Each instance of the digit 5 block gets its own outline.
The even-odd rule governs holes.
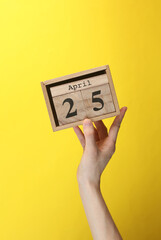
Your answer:
[[[42,88],[51,123],[53,131],[56,131],[67,128],[82,124],[85,118],[89,118],[93,121],[95,121],[118,115],[120,112],[118,103],[110,70],[108,65],[103,66],[80,72],[49,80],[42,82],[41,83]]]
[[[114,113],[116,112],[112,97],[112,95],[110,89],[109,84],[106,84],[95,87],[92,87],[88,89],[80,91],[82,92],[82,95],[84,106],[86,110],[86,116],[89,118],[93,118],[93,117],[102,115],[110,113]]]

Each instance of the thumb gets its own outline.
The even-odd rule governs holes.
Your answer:
[[[83,129],[86,143],[86,147],[94,147],[94,148],[96,147],[95,132],[94,127],[91,120],[86,118],[83,122]]]

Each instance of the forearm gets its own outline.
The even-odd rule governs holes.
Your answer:
[[[122,239],[116,226],[105,203],[100,190],[100,177],[105,168],[115,151],[115,146],[119,129],[123,118],[128,107],[124,107],[120,109],[120,114],[116,116],[108,132],[107,128],[102,121],[94,121],[95,127],[93,125],[92,121],[88,118],[83,121],[83,132],[77,125],[74,129],[78,137],[83,148],[83,153],[77,172],[77,179],[78,181],[80,194],[83,204],[87,218],[91,231],[94,240],[120,240]]]
[[[86,183],[79,183],[79,190],[82,201],[87,218],[91,231],[94,240],[120,240],[122,239],[112,218],[104,200],[101,193],[99,185],[97,186],[93,185],[88,182],[84,182]]]

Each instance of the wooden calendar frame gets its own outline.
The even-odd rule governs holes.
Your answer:
[[[43,92],[44,96],[50,119],[52,127],[52,128],[54,132],[60,130],[79,125],[83,124],[83,120],[81,120],[70,123],[65,124],[60,126],[59,123],[55,107],[53,101],[51,93],[51,88],[62,85],[67,84],[73,83],[76,81],[86,79],[95,76],[103,74],[106,74],[107,76],[108,81],[112,97],[113,103],[116,111],[93,117],[89,117],[92,121],[96,121],[107,118],[119,115],[120,114],[120,110],[117,98],[114,87],[110,70],[109,65],[105,65],[103,66],[94,68],[87,70],[56,78],[42,82],[41,81],[41,85]],[[99,86],[99,84],[96,85]]]

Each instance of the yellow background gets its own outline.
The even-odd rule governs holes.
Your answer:
[[[0,240],[72,240],[92,239],[90,231],[79,194],[76,176],[76,172],[82,153],[81,147],[72,128],[53,133],[48,115],[40,83],[41,81],[108,64],[110,67],[120,107],[127,105],[128,109],[119,133],[115,154],[103,174],[101,184],[103,195],[113,217],[124,239],[136,240],[161,239],[160,219],[161,215],[161,163],[160,130],[161,114],[160,110],[161,74],[161,45],[161,16],[161,0],[145,1],[136,0],[130,1],[126,0],[98,1],[93,0],[69,1],[49,0],[45,1],[1,0],[0,5],[0,161]],[[105,124],[109,127],[114,118],[104,120]]]

